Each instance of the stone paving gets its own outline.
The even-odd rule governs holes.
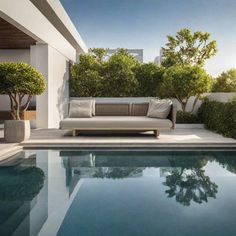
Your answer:
[[[153,132],[149,132],[128,134],[103,134],[82,134],[75,137],[71,136],[71,132],[64,131],[56,129],[36,129],[31,131],[31,139],[20,144],[12,143],[5,143],[3,137],[3,127],[0,127],[0,161],[2,156],[6,156],[9,153],[19,151],[22,147],[31,148],[54,148],[65,147],[69,148],[84,147],[124,147],[129,147],[133,148],[138,147],[178,147],[182,148],[187,147],[227,147],[236,148],[236,139],[226,138],[220,135],[202,128],[178,128],[174,130],[161,131],[158,139],[154,138]]]

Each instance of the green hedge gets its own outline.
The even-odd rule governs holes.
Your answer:
[[[107,52],[103,49],[90,49],[88,54],[82,55],[81,54],[79,63],[71,66],[69,84],[71,97],[125,97],[158,96],[158,91],[162,78],[163,68],[153,63],[146,63],[142,64],[125,50],[124,49],[120,49],[111,56],[107,58]]]
[[[201,123],[201,120],[199,119],[197,114],[194,114],[189,112],[177,111],[177,115],[176,122],[178,124],[196,124]]]
[[[207,129],[214,131],[223,135],[227,137],[230,137],[236,139],[236,100],[226,103],[221,103],[221,102],[205,100],[202,105],[199,109],[198,112],[198,116],[199,118],[204,124]]]

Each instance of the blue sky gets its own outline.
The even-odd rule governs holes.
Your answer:
[[[195,30],[207,31],[211,33],[211,38],[217,40],[218,48],[217,56],[209,60],[206,64],[206,68],[209,73],[213,75],[217,75],[223,71],[236,66],[236,0],[61,0],[64,7],[83,38],[88,47],[96,47],[115,48],[119,47],[130,48],[139,48],[144,49],[144,62],[152,61],[159,54],[159,50],[166,42],[166,35],[173,35],[182,28],[186,27]]]

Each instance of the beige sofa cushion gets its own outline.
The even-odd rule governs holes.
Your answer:
[[[85,118],[75,119],[77,118],[67,118],[60,122],[61,129],[67,129],[71,130],[75,129],[88,130],[144,130],[154,130],[164,128],[168,128],[168,129],[172,127],[172,122],[168,119],[162,119],[152,118],[145,116],[96,116],[89,119]]]
[[[149,117],[156,118],[166,119],[169,114],[171,109],[172,101],[167,99],[160,100],[156,99],[151,99],[149,105],[147,116]]]
[[[70,100],[70,104],[69,117],[72,118],[88,118],[92,117],[93,111],[93,105],[94,101],[92,100],[72,100],[71,102]]]

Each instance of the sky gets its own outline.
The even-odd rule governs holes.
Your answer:
[[[210,74],[216,76],[226,70],[232,68],[236,68],[236,0],[60,0],[78,30],[88,48],[98,47],[111,48],[127,48],[144,49],[144,62],[154,61],[154,58],[159,55],[159,50],[167,41],[166,35],[175,35],[181,28],[189,28],[194,31],[205,31],[211,33],[211,39],[217,40],[217,46],[218,50],[217,55],[207,61],[205,67]]]

